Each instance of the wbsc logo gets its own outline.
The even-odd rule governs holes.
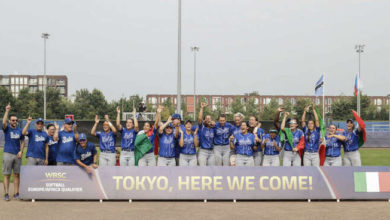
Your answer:
[[[66,178],[67,173],[65,172],[45,172],[45,175],[47,179],[66,179],[67,177]]]

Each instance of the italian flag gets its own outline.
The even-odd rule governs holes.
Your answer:
[[[355,192],[390,192],[390,172],[354,172],[354,180]]]

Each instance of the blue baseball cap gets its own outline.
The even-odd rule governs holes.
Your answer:
[[[44,120],[42,118],[38,118],[36,121],[36,123],[39,123],[40,122],[44,123]]]
[[[86,140],[87,138],[85,133],[81,133],[80,132],[79,137],[80,142],[82,140]]]
[[[64,123],[67,124],[72,123],[73,125],[74,121],[70,118],[65,118]]]
[[[181,122],[181,115],[176,113],[172,115],[172,119],[179,119]]]

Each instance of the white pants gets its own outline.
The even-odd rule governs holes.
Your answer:
[[[236,166],[254,166],[254,161],[253,156],[249,156],[245,155],[237,154],[236,161]]]
[[[214,145],[213,152],[214,150],[215,160],[215,165],[218,166],[229,166],[230,164],[230,145]]]
[[[196,154],[191,155],[185,154],[180,154],[179,165],[180,166],[197,166],[197,161]]]
[[[121,151],[120,160],[120,166],[135,166],[135,162],[134,151]]]
[[[200,148],[198,152],[198,160],[199,166],[215,166],[215,157],[214,153],[212,149],[208,150],[206,149]]]
[[[176,166],[176,158],[174,157],[170,158],[158,156],[160,157],[158,157],[157,166]]]
[[[264,155],[263,160],[263,166],[280,166],[280,160],[279,155]]]
[[[304,161],[304,166],[320,166],[320,162],[319,153],[317,152],[312,153],[310,152],[305,152],[304,155],[303,159]]]
[[[301,159],[298,152],[288,151],[284,151],[283,160],[283,166],[301,166]]]
[[[156,166],[156,159],[153,152],[145,154],[142,158],[140,158],[138,162],[138,166]]]
[[[115,153],[101,152],[99,156],[99,166],[115,166],[116,164],[116,155]]]
[[[263,157],[262,151],[258,151],[260,152],[255,152],[254,155],[254,166],[261,166],[261,164]]]
[[[356,151],[346,152],[344,154],[343,163],[344,161],[344,166],[361,166],[361,160],[360,153],[357,149]]]
[[[326,157],[324,164],[324,166],[342,166],[342,161],[341,156],[337,157]]]

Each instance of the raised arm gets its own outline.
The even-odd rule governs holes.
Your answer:
[[[281,126],[281,130],[284,131],[285,131],[285,128],[286,120],[290,113],[289,112],[285,112],[284,115]]]
[[[181,133],[179,141],[179,146],[182,147],[184,146],[184,133],[183,132],[179,127],[180,131],[180,135]],[[177,128],[176,130],[178,130]]]
[[[133,117],[134,125],[134,129],[137,133],[139,131],[139,127],[138,122],[136,115],[136,108],[134,108],[133,111]]]
[[[109,126],[111,129],[111,130],[114,134],[115,136],[117,133],[117,131],[114,125],[110,122],[109,117],[108,115],[105,115],[105,119],[107,123],[108,121]]]
[[[47,142],[45,145],[45,160],[44,165],[48,165],[49,150],[49,146]]]
[[[22,131],[22,135],[26,136],[27,134],[28,136],[28,129],[32,121],[32,118],[29,116],[27,120],[27,122]]]
[[[5,109],[5,112],[3,118],[2,124],[3,130],[6,129],[7,125],[7,121],[9,112],[11,110],[11,106],[9,102]]]
[[[280,128],[279,120],[280,116],[280,114],[283,110],[284,112],[284,108],[280,108],[282,107],[278,108],[277,113],[276,111],[275,117],[273,123],[273,124],[278,131]]]
[[[161,113],[164,108],[164,107],[160,105],[161,106],[158,106],[157,110],[156,117],[154,125],[154,129],[155,128],[159,127],[159,123],[161,119]]]
[[[121,111],[119,106],[118,105],[116,109],[117,113],[116,122],[116,126],[118,130],[122,130],[122,125],[120,123],[120,111]]]
[[[169,124],[170,123],[172,123],[172,118],[171,115],[163,125],[159,127],[159,130],[158,130],[160,134],[162,134],[164,130]],[[180,129],[181,128],[177,128],[176,130]]]
[[[79,142],[79,134],[77,130],[77,124],[73,124],[73,130],[76,141],[77,142]]]
[[[198,118],[198,123],[202,123],[203,121],[203,111],[205,106],[206,108],[207,104],[202,102],[201,102],[200,106],[200,110]]]
[[[197,127],[194,133],[194,146],[197,147],[199,146],[199,142],[197,132],[198,134],[198,127]]]
[[[316,127],[320,127],[320,125],[319,118],[315,109],[315,105],[313,104],[312,103],[312,108],[315,119],[315,123]]]
[[[95,117],[95,123],[91,130],[91,135],[96,136],[96,130],[99,123],[99,118],[97,114]]]
[[[182,136],[183,136],[183,132],[178,124],[177,125],[175,129],[175,138],[177,139],[179,136],[179,132],[181,135]]]
[[[309,109],[309,107],[307,104],[306,106],[303,113],[301,123],[302,127],[305,127],[306,125],[306,114]]]
[[[55,122],[54,121],[55,131],[55,132],[53,136],[53,139],[55,142],[58,141],[59,137],[58,139],[59,127],[59,125]]]

